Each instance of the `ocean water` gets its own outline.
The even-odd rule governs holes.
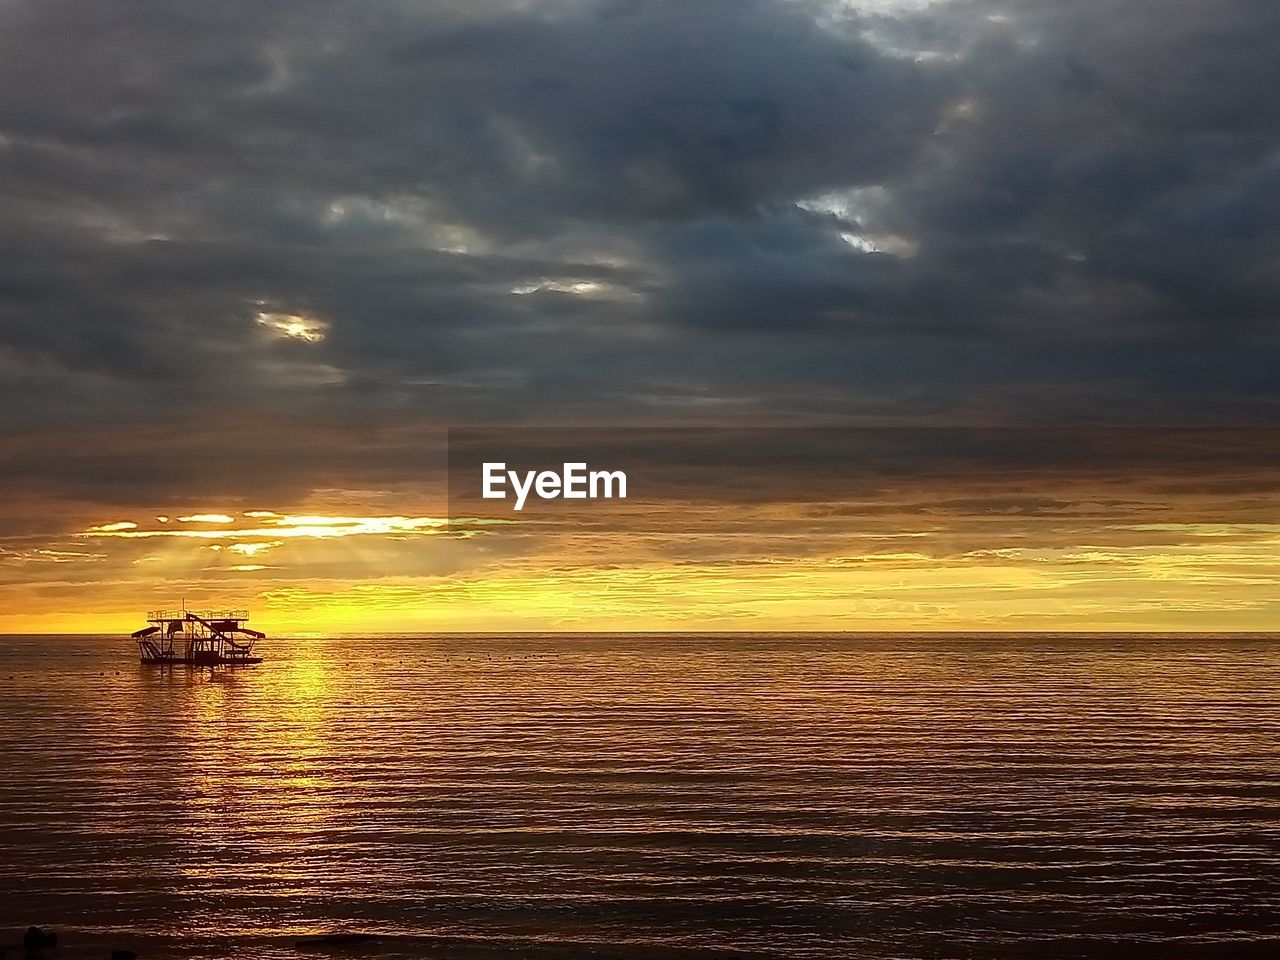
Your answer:
[[[236,671],[142,668],[128,639],[0,637],[0,946],[32,922],[59,930],[62,956],[105,956],[104,947],[131,947],[148,957],[296,957],[295,937],[337,931],[379,932],[388,939],[340,954],[417,957],[875,958],[1280,957],[1280,637],[666,636],[274,638],[261,645],[268,662]]]

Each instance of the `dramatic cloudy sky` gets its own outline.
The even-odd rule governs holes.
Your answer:
[[[1227,475],[1110,475],[1131,494],[1071,528],[992,535],[984,520],[1009,514],[1008,491],[949,497],[948,519],[917,523],[919,489],[878,492],[903,510],[892,526],[797,527],[786,509],[735,541],[676,546],[674,535],[555,540],[505,528],[444,537],[441,443],[448,424],[1024,424],[1267,425],[1278,415],[1280,351],[1280,7],[1269,0],[524,0],[214,2],[0,0],[0,629],[116,629],[175,594],[248,603],[273,627],[356,628],[865,625],[1263,626],[1278,577],[1272,472],[1254,464]],[[1084,473],[1044,500],[1078,516]],[[846,493],[827,490],[828,515],[853,516]]]

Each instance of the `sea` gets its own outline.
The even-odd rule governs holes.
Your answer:
[[[1267,958],[1280,956],[1280,636],[1113,635],[558,635],[269,638],[259,666],[205,669],[141,667],[131,640],[107,636],[0,638],[0,946],[13,946],[31,923],[59,934],[58,958],[105,957],[112,948],[159,957],[686,958],[807,960],[965,958]],[[296,946],[300,937],[375,934],[363,943]]]

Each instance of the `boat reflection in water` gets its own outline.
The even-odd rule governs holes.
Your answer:
[[[243,665],[262,663],[262,658],[253,654],[255,640],[265,639],[265,634],[243,626],[249,616],[246,610],[192,611],[184,608],[180,610],[156,610],[148,613],[147,620],[151,625],[130,634],[138,645],[141,664]]]

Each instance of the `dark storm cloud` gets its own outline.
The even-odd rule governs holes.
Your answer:
[[[423,424],[508,419],[870,416],[881,419],[1260,419],[1275,408],[1280,111],[1274,109],[1280,12],[1267,2],[949,2],[903,7],[753,0],[663,2],[203,4],[138,0],[99,6],[47,0],[0,5],[0,395],[11,445],[0,470],[8,489],[87,492],[114,475],[139,498],[180,488],[229,493],[265,483],[228,457],[146,471],[146,459],[234,438],[266,464],[283,494],[320,469],[385,483],[399,461],[411,475]],[[378,455],[341,457],[346,438],[378,438]],[[275,317],[298,317],[316,337],[291,336]],[[73,446],[77,430],[99,438],[91,457]]]

